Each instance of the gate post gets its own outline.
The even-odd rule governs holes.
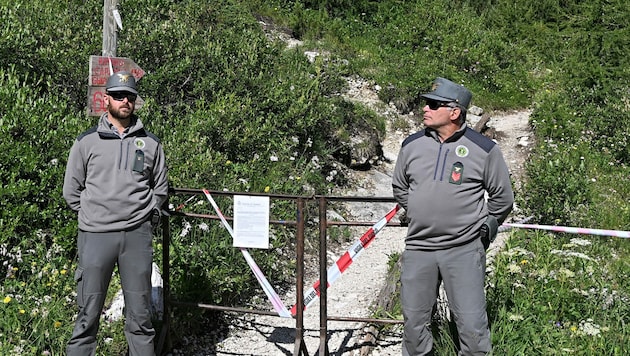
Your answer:
[[[319,234],[320,244],[319,248],[320,270],[320,283],[319,287],[320,291],[320,338],[319,355],[328,356],[329,352],[327,342],[327,286],[328,282],[327,277],[327,216],[327,201],[325,197],[319,197]]]
[[[304,286],[304,232],[305,228],[304,213],[305,201],[301,197],[297,199],[297,222],[296,261],[296,332],[296,336],[294,348],[294,356],[303,355],[309,356],[304,339],[304,327],[303,323],[304,301],[303,284]]]

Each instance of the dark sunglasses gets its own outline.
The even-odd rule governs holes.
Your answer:
[[[135,102],[137,98],[137,95],[132,93],[126,92],[109,92],[111,93],[107,93],[113,100],[118,101],[123,101],[126,97],[128,101],[129,102]]]
[[[427,101],[426,99],[426,105],[432,110],[436,110],[440,108],[441,107],[450,107],[450,102],[445,102],[433,100],[428,99]]]

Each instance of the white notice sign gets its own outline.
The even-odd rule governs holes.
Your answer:
[[[247,196],[234,195],[234,235],[233,246],[237,247],[254,248],[269,248],[269,197]]]

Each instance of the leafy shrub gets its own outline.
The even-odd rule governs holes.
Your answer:
[[[69,251],[74,251],[73,247],[75,239],[71,237],[76,229],[75,216],[69,210],[61,197],[61,191],[68,148],[86,123],[73,113],[67,102],[50,89],[51,85],[50,78],[33,75],[19,75],[13,66],[6,70],[0,68],[0,134],[4,138],[0,143],[0,175],[2,183],[0,194],[4,207],[0,210],[1,242],[13,246],[30,237],[38,230],[44,231],[50,238],[48,246],[54,241]],[[28,83],[35,83],[34,87]]]

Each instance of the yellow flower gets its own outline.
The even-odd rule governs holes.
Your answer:
[[[67,272],[67,270],[63,269],[59,272],[63,275],[65,275]]]
[[[25,314],[25,310],[24,309],[20,309],[19,312],[21,314]]]
[[[225,163],[226,166],[230,165],[233,163],[229,160],[228,159]]]
[[[270,191],[270,187],[268,186],[267,185],[264,189],[264,192],[267,193]]]
[[[7,304],[11,302],[12,298],[10,296],[6,296],[3,301],[5,305],[6,304]]]
[[[522,260],[520,263],[523,265],[527,264],[528,262],[528,260]]]
[[[62,323],[58,321],[55,321],[54,323],[54,327],[57,328],[61,327]]]
[[[576,332],[578,328],[576,327],[578,326],[571,326],[570,330],[573,332]]]

